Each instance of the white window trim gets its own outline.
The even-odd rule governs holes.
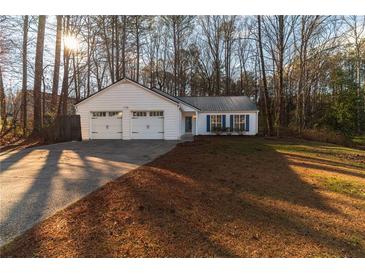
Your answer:
[[[213,130],[218,127],[222,128],[223,126],[223,115],[219,114],[214,114],[210,116],[210,125],[211,131],[215,131]],[[220,120],[220,121],[219,123],[218,120]],[[212,118],[214,117],[215,119]],[[214,122],[212,121],[215,120]],[[220,116],[220,119],[219,118]]]
[[[233,117],[234,120],[233,125],[233,130],[236,131],[237,131],[238,128],[238,131],[242,132],[242,131],[246,131],[246,114],[234,114]],[[236,119],[238,116],[238,125],[237,127]],[[241,130],[241,125],[243,125],[243,129]]]

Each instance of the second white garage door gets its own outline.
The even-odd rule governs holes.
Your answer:
[[[97,112],[92,112],[91,123],[91,139],[122,139],[122,112],[115,112],[99,111]]]
[[[164,120],[163,111],[132,111],[131,129],[132,135],[132,139],[164,139]]]

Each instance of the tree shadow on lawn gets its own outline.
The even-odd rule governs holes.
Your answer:
[[[137,176],[132,173],[105,187],[105,191],[100,191],[89,197],[85,211],[85,231],[79,231],[79,225],[73,227],[71,234],[83,238],[76,251],[77,256],[86,257],[257,257],[297,257],[320,254],[335,256],[364,256],[364,250],[354,247],[345,239],[316,226],[316,222],[324,222],[320,215],[310,219],[273,204],[260,203],[262,197],[286,202],[293,206],[308,207],[313,211],[323,211],[327,215],[343,217],[341,213],[325,204],[320,195],[314,192],[293,172],[289,170],[291,175],[286,174],[285,180],[276,180],[275,184],[260,186],[258,178],[249,179],[242,177],[233,181],[229,181],[207,176],[211,171],[200,168],[192,170],[187,167],[196,164],[186,153],[177,162],[172,159],[180,154],[171,152],[173,157],[164,157],[138,170]],[[216,174],[220,175],[221,162],[215,156],[212,164],[206,157],[204,163]],[[274,162],[289,167],[286,159],[275,153]],[[347,229],[349,233],[361,234],[360,230]],[[243,194],[249,194],[258,200],[248,199]],[[180,161],[186,163],[180,167]],[[122,216],[117,215],[122,210]],[[294,183],[294,187],[287,186]],[[88,234],[88,227],[92,227]]]
[[[353,170],[353,176],[361,176],[365,174],[360,171],[364,172],[364,169],[356,165],[352,165],[347,163],[325,159],[321,158],[321,159],[314,157],[301,155],[297,154],[283,153],[282,154],[293,159],[307,161],[309,161],[315,164],[318,164],[330,166],[332,166],[328,168],[331,168],[336,171],[339,170],[335,168],[341,168],[341,172],[343,170],[348,171],[349,169]],[[350,172],[349,175],[351,175]],[[355,172],[358,171],[360,172]]]
[[[249,237],[256,238],[255,231],[260,231],[267,236],[267,230],[272,232],[269,238],[269,244],[265,245],[268,250],[273,249],[271,255],[262,250],[264,245],[258,248],[263,256],[283,256],[282,251],[275,250],[275,244],[282,249],[286,249],[282,242],[287,242],[288,249],[292,248],[297,254],[286,253],[286,256],[304,256],[316,253],[308,249],[302,254],[302,249],[306,242],[310,241],[313,248],[320,248],[331,251],[333,256],[351,255],[356,256],[365,256],[365,250],[359,246],[353,247],[347,239],[329,232],[326,226],[335,226],[331,222],[338,218],[344,219],[345,215],[339,210],[328,205],[325,200],[312,186],[305,182],[291,169],[289,161],[270,147],[261,147],[255,154],[262,154],[271,160],[263,165],[257,165],[262,158],[256,157],[252,154],[240,155],[224,155],[223,159],[215,153],[206,155],[200,159],[196,159],[193,155],[204,155],[204,149],[200,151],[199,146],[189,151],[188,146],[185,154],[180,150],[171,152],[171,157],[162,158],[151,164],[149,172],[155,173],[154,178],[160,178],[152,189],[159,189],[155,193],[151,193],[150,198],[159,197],[161,201],[167,200],[174,204],[177,210],[183,210],[184,205],[199,217],[191,227],[199,227],[206,219],[207,225],[199,228],[206,233],[208,237],[218,239],[223,236],[227,241],[220,241],[220,245],[236,256],[251,256],[255,253],[248,252],[240,244],[240,240],[236,239],[230,235],[225,235],[225,229],[219,229],[230,223],[237,223],[238,232],[233,229],[234,232],[246,239],[246,244],[253,240]],[[361,235],[363,226],[352,229],[345,228],[350,235]],[[280,238],[284,235],[294,238],[292,243]],[[292,212],[294,208],[305,213],[311,211],[311,215]],[[287,208],[277,205],[275,201],[287,203]],[[259,203],[263,198],[275,202],[268,203]],[[239,194],[248,194],[256,199],[247,199],[245,195]],[[235,243],[225,246],[231,240]],[[173,162],[174,156],[180,160]],[[187,201],[179,197],[189,197]],[[323,220],[323,216],[332,220]],[[243,231],[250,231],[249,236]],[[188,219],[193,220],[193,214]],[[212,225],[212,230],[206,228]],[[254,145],[248,141],[247,145]],[[179,186],[170,186],[177,183]],[[145,197],[140,202],[146,201]],[[324,226],[318,225],[323,222]]]
[[[247,153],[228,154],[224,151],[211,151],[212,146],[218,148],[224,138],[205,138],[191,143],[183,144],[151,163],[128,174],[96,191],[30,230],[24,236],[19,238],[6,251],[3,256],[78,257],[297,257],[320,256],[345,256],[364,257],[365,251],[361,245],[348,243],[347,236],[361,234],[362,226],[336,228],[342,224],[335,219],[344,219],[342,212],[326,203],[325,199],[292,170],[287,159],[269,146],[261,145],[259,150],[251,150]],[[243,141],[248,146],[254,146],[254,140],[236,138],[232,142]],[[341,233],[333,232],[339,229]]]
[[[70,236],[78,245],[73,256],[80,257],[236,257],[236,255],[210,239],[208,235],[203,231],[184,214],[180,214],[169,200],[165,200],[163,196],[156,197],[148,191],[135,185],[133,180],[127,179],[112,186],[117,194],[108,191],[105,196],[97,195],[96,199],[90,199],[86,201],[84,211],[85,215],[81,222],[81,232],[79,223],[75,226],[70,226]],[[115,205],[115,199],[121,201],[126,196],[133,197],[134,205],[126,205],[128,212],[124,214],[117,213],[120,209],[119,205]],[[92,201],[98,201],[98,206]],[[124,191],[122,196],[117,195]]]
[[[2,215],[0,226],[1,243],[6,242],[48,216],[56,209],[64,207],[71,201],[77,201],[80,197],[89,193],[108,181],[120,175],[146,160],[145,155],[152,157],[158,152],[158,144],[139,151],[137,156],[130,158],[132,152],[139,143],[133,142],[114,147],[107,142],[70,142],[25,149],[8,155],[2,153],[1,172],[6,175],[2,187],[3,196]],[[24,176],[21,169],[27,169]],[[127,153],[121,153],[124,147]],[[13,183],[15,191],[11,191]],[[78,174],[71,174],[76,170]],[[62,154],[67,151],[66,156]],[[23,165],[22,159],[26,161]],[[38,163],[33,163],[37,161],[42,161]],[[74,162],[77,157],[77,163]],[[31,154],[36,151],[35,155]]]
[[[325,144],[311,141],[307,141],[303,144],[299,142],[291,142],[290,139],[288,143],[283,143],[279,140],[274,140],[279,147],[280,150],[280,145],[284,145],[284,150],[286,146],[290,152],[295,152],[308,153],[312,155],[320,154],[331,159],[325,159],[327,160],[334,159],[339,160],[343,159],[348,160],[350,157],[351,161],[355,159],[360,161],[365,160],[365,155],[363,151],[356,148],[342,147],[338,145],[332,144]],[[348,164],[344,163],[342,164],[345,166]],[[350,167],[354,167],[352,164]]]
[[[340,169],[339,166],[335,167],[331,167],[324,163],[326,165],[324,165],[319,162],[309,163],[305,160],[302,158],[298,158],[307,162],[290,161],[290,165],[297,166],[305,168],[321,170],[336,174],[353,176],[359,178],[359,180],[361,179],[365,179],[365,174],[352,171],[344,169]],[[295,155],[292,159],[298,159]]]

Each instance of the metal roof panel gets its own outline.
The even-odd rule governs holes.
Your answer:
[[[179,99],[188,103],[198,108],[202,111],[257,111],[256,104],[251,101],[248,96],[202,96],[198,97],[190,96],[180,96]]]

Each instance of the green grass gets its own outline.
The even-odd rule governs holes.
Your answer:
[[[273,142],[268,145],[278,152],[285,153],[298,153],[313,157],[322,159],[326,160],[339,161],[339,163],[343,163],[355,167],[365,168],[365,152],[361,150],[352,148],[345,147],[334,145],[330,145],[323,143],[304,141],[297,141],[299,142],[287,143]]]
[[[352,139],[353,143],[354,143],[358,146],[360,146],[365,147],[365,135],[358,135],[360,136],[356,136]]]
[[[343,165],[359,168],[360,167],[365,169],[365,152],[361,150],[335,145],[316,142],[298,140],[294,140],[290,143],[284,143],[279,141],[275,142],[270,142],[268,145],[276,151],[282,153],[300,154],[306,156],[315,158],[319,161],[324,160],[328,160],[332,161],[334,165],[341,167]],[[331,191],[351,196],[356,198],[365,199],[365,183],[360,182],[360,180],[353,180],[346,178],[342,178],[331,176],[319,175],[312,171],[310,176],[315,178],[322,187]]]
[[[275,150],[287,152],[301,152],[311,154],[317,153],[322,154],[336,155],[337,154],[346,154],[350,155],[362,153],[365,155],[365,152],[362,152],[357,149],[350,148],[333,145],[327,145],[323,143],[311,142],[310,143],[306,142],[302,142],[301,144],[295,144],[297,143],[289,144],[280,144],[282,143],[275,144],[275,143],[271,145]]]
[[[355,247],[358,247],[362,245],[363,237],[359,235],[354,235],[350,236],[347,240],[347,242],[351,245]]]
[[[208,146],[208,153],[215,155],[223,153],[229,155],[241,155],[260,154],[266,158],[271,157],[267,154],[270,152],[296,154],[309,157],[328,164],[327,160],[331,161],[335,167],[345,165],[344,167],[365,168],[365,152],[360,150],[331,144],[295,139],[290,140],[257,138],[236,138],[228,139],[228,138],[223,141],[218,140],[214,146]],[[325,189],[334,192],[352,196],[356,198],[365,199],[365,185],[358,180],[353,180],[336,176],[318,175],[313,169],[308,176],[315,178],[318,183]]]
[[[348,195],[356,198],[365,199],[365,184],[361,183],[357,181],[337,178],[335,177],[327,177],[320,175],[315,175],[313,174],[310,176],[316,178],[319,183],[326,189],[334,192]]]

